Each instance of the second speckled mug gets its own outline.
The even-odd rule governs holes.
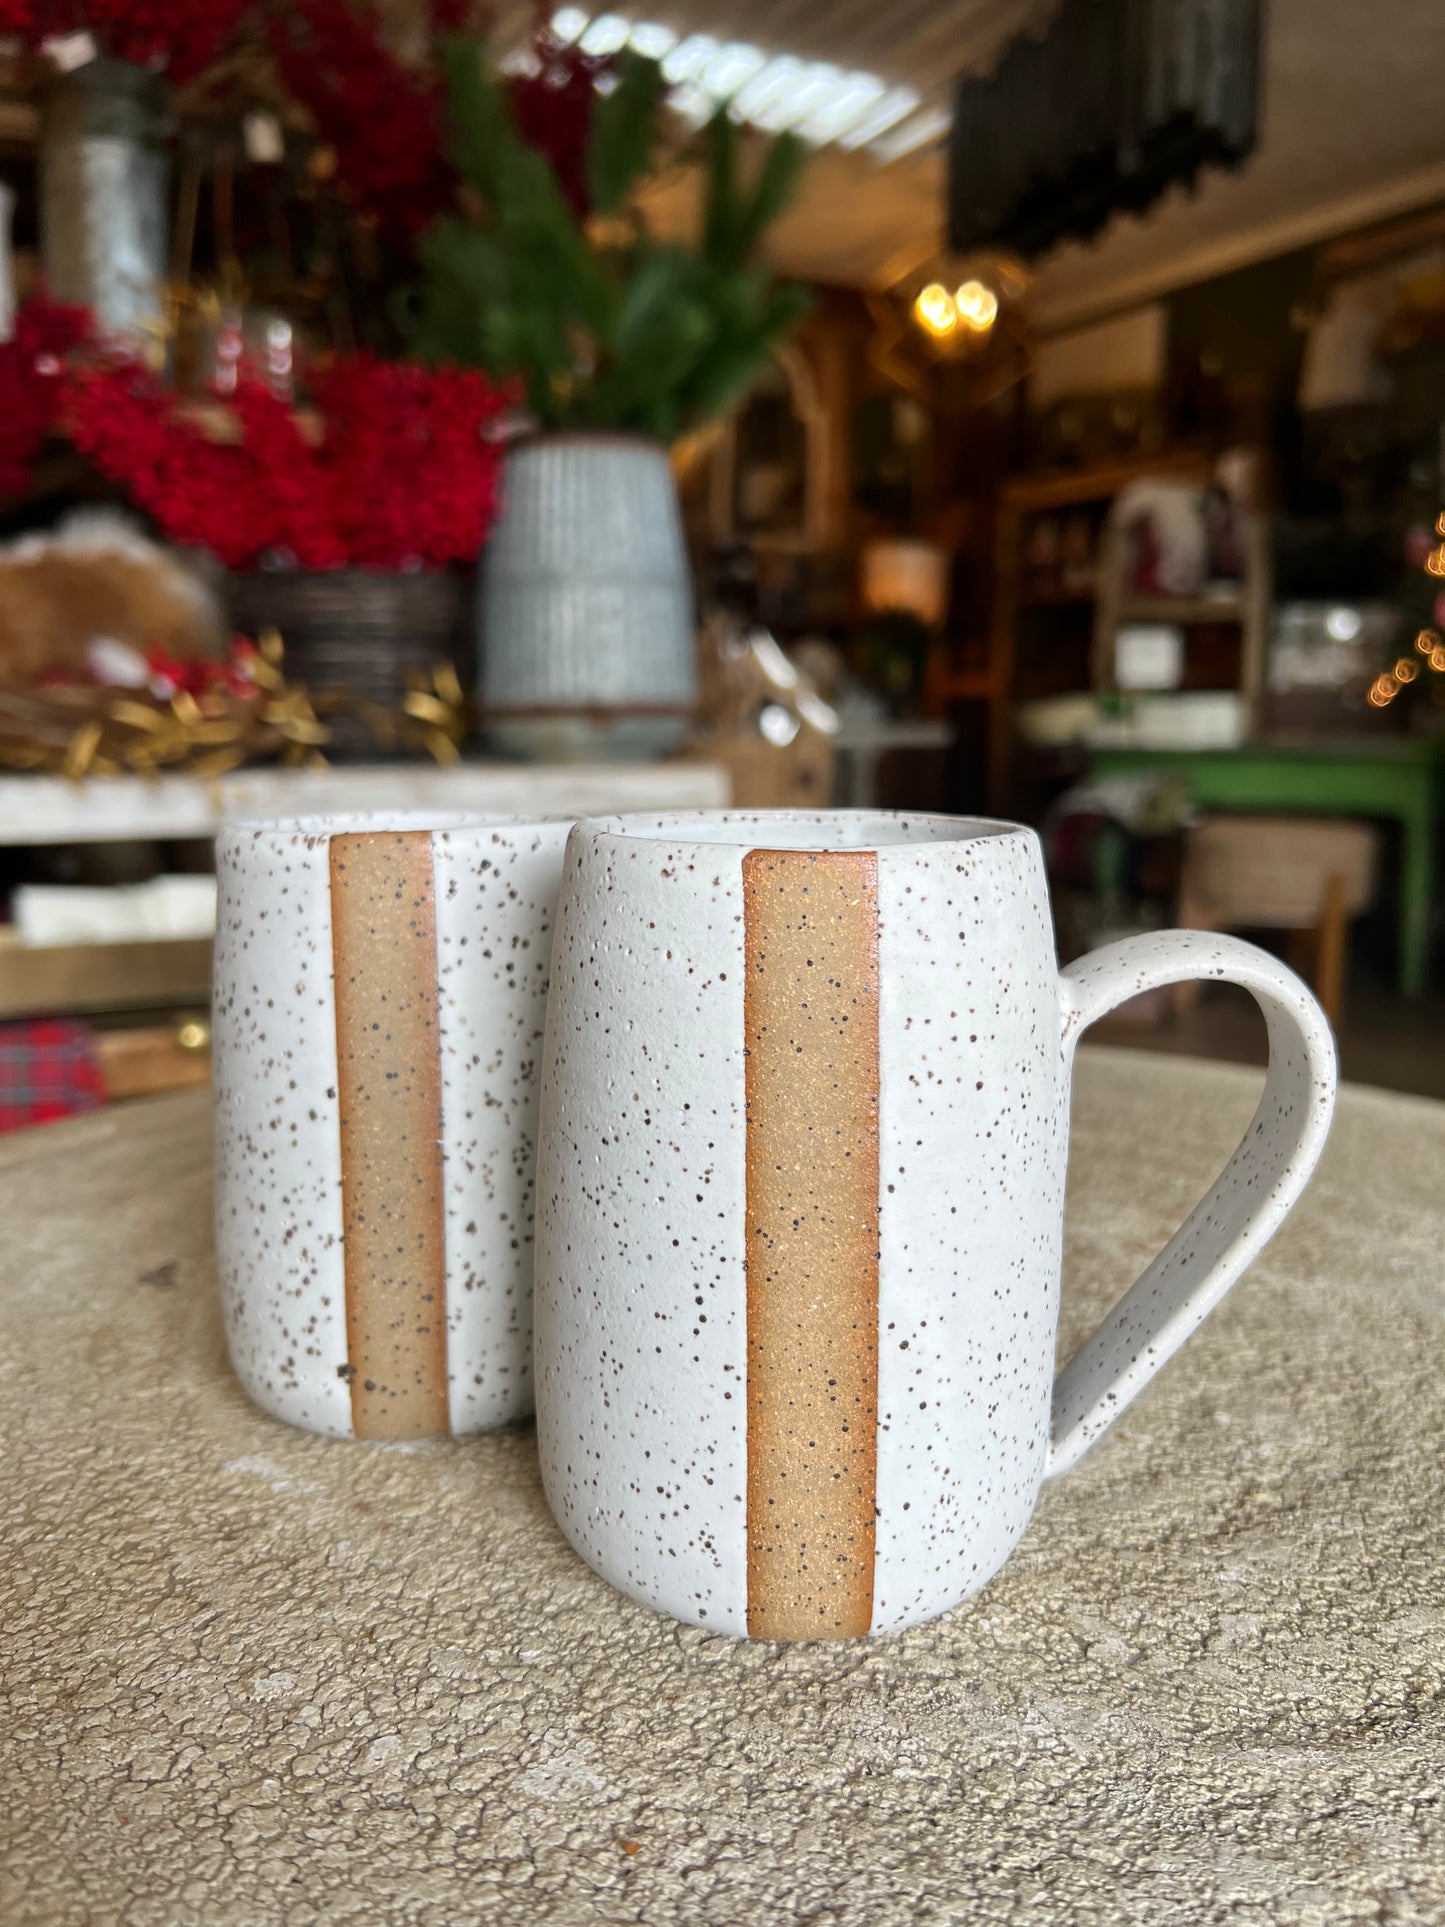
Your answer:
[[[230,1355],[241,1382],[258,1404],[289,1422],[334,1436],[387,1440],[463,1435],[526,1416],[532,1408],[532,1218],[538,1081],[553,920],[568,822],[476,817],[399,817],[321,818],[229,827],[219,837],[214,1002],[218,1259]]]
[[[1039,841],[1019,826],[940,817],[762,812],[584,820],[569,838],[553,953],[540,1123],[535,1347],[539,1444],[548,1502],[575,1549],[620,1590],[679,1619],[724,1632],[780,1639],[838,1638],[893,1630],[941,1614],[987,1582],[1023,1533],[1043,1478],[1070,1467],[1222,1297],[1292,1206],[1323,1147],[1333,1104],[1336,1062],[1327,1023],[1301,982],[1266,953],[1226,936],[1177,931],[1117,943],[1058,973]],[[1054,1381],[1070,1067],[1079,1032],[1114,1005],[1157,985],[1206,976],[1244,984],[1264,1009],[1270,1036],[1269,1078],[1248,1136],[1201,1206]]]

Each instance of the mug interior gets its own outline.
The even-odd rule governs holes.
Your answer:
[[[1024,826],[1000,820],[925,813],[902,813],[874,810],[836,810],[803,812],[787,810],[730,811],[698,810],[656,814],[633,813],[583,818],[578,828],[593,834],[635,840],[702,844],[741,850],[820,851],[876,851],[891,847],[943,842],[964,842],[1031,834]]]

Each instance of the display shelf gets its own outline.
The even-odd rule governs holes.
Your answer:
[[[1014,708],[1020,697],[1019,680],[1035,681],[1040,673],[1035,650],[1021,648],[1020,629],[1041,630],[1049,611],[1064,620],[1093,608],[1093,632],[1098,631],[1100,599],[1106,586],[1101,574],[1091,595],[1027,587],[1025,580],[1026,530],[1031,517],[1055,511],[1105,506],[1128,484],[1149,475],[1203,481],[1211,474],[1212,460],[1205,451],[1184,448],[1077,470],[1060,470],[1015,478],[1000,488],[995,532],[994,589],[989,641],[987,757],[986,788],[990,810],[1007,812],[1015,757]],[[1066,687],[1087,690],[1095,680],[1092,670],[1083,669]],[[1048,681],[1045,693],[1067,693],[1064,681]]]
[[[365,811],[473,811],[576,815],[632,809],[724,806],[730,798],[727,774],[715,764],[679,762],[653,765],[563,764],[549,765],[463,764],[444,769],[429,765],[363,765],[316,770],[252,769],[213,779],[177,774],[99,778],[76,783],[59,776],[0,775],[0,848],[95,842],[205,840],[229,821]]]
[[[206,938],[28,947],[13,942],[0,945],[0,1022],[54,1012],[84,1013],[209,1003],[212,944]]]
[[[127,842],[163,843],[210,839],[228,822],[308,816],[481,814],[568,817],[620,811],[723,807],[731,800],[730,778],[718,764],[678,762],[665,764],[372,766],[303,770],[257,769],[209,780],[180,775],[102,778],[80,782],[35,775],[0,776],[0,849]],[[13,938],[0,943],[0,1021],[43,1014],[205,1008],[209,1000],[211,943],[189,939],[26,947]]]
[[[1097,597],[1097,590],[1060,590],[1050,591],[1034,591],[1020,597],[1018,607],[1021,612],[1039,609],[1057,610],[1092,607]]]
[[[1193,597],[1123,597],[1115,607],[1115,622],[1159,622],[1185,625],[1211,623],[1242,623],[1248,619],[1249,609],[1239,595],[1215,597],[1206,595]]]

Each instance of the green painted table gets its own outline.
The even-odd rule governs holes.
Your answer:
[[[1233,750],[1098,749],[1090,755],[1090,774],[1103,777],[1155,767],[1188,774],[1196,804],[1214,810],[1291,812],[1388,818],[1399,823],[1402,838],[1399,895],[1399,982],[1405,995],[1419,995],[1426,986],[1434,876],[1434,837],[1445,791],[1445,740],[1343,739],[1293,743],[1260,743]]]

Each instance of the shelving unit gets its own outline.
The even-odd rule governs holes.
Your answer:
[[[1118,602],[1115,612],[1118,621],[1164,621],[1181,623],[1200,622],[1233,622],[1244,620],[1244,605],[1239,597],[1167,597],[1125,598]]]
[[[937,693],[945,699],[984,701],[987,705],[987,794],[991,810],[1007,811],[1016,770],[1015,715],[1017,704],[1041,696],[1106,690],[1112,686],[1114,635],[1123,621],[1171,622],[1189,628],[1211,625],[1238,626],[1239,687],[1252,711],[1262,686],[1269,594],[1267,529],[1257,517],[1249,529],[1244,592],[1226,597],[1142,598],[1123,595],[1121,559],[1103,532],[1109,505],[1127,484],[1150,476],[1206,483],[1213,473],[1213,457],[1204,450],[1185,449],[1077,470],[1020,477],[1000,490],[994,548],[995,574],[987,669],[974,677],[940,681]],[[1056,588],[1030,588],[1025,579],[1028,535],[1037,516],[1068,510],[1087,511],[1097,524],[1094,586],[1087,590],[1065,582]],[[1034,757],[1039,774],[1055,782],[1069,775],[1069,757],[1061,751]]]
[[[1094,634],[1094,684],[1102,690],[1112,685],[1115,636],[1120,625],[1131,622],[1174,624],[1188,630],[1212,627],[1238,628],[1238,671],[1234,686],[1244,701],[1246,734],[1257,725],[1264,685],[1271,587],[1269,529],[1264,516],[1254,515],[1243,526],[1243,579],[1238,593],[1216,595],[1140,597],[1124,593],[1125,558],[1116,539],[1110,534],[1101,548]]]
[[[300,816],[465,811],[567,816],[645,809],[725,806],[731,798],[728,776],[718,764],[679,762],[650,765],[357,765],[318,770],[252,769],[213,779],[177,774],[96,778],[80,782],[29,774],[0,775],[0,850],[127,842],[164,844],[212,838],[226,823]],[[87,1014],[147,1011],[204,1011],[209,1001],[210,940],[180,938],[25,947],[10,933],[0,944],[0,1022],[49,1013]]]
[[[204,1008],[209,1000],[211,945],[210,940],[167,939],[117,943],[95,943],[28,947],[15,943],[0,944],[0,1022],[57,1012],[83,1014],[196,1005]]]

